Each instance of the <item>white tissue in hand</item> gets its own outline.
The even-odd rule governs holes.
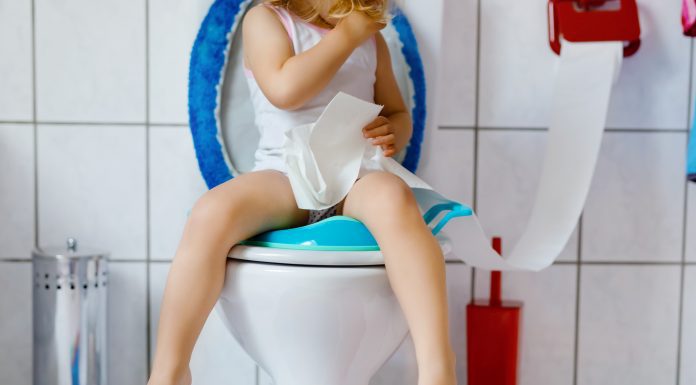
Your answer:
[[[348,193],[358,177],[364,175],[365,171],[385,170],[396,174],[412,187],[430,187],[394,160],[383,156],[379,146],[372,145],[362,136],[362,128],[373,121],[381,111],[382,106],[367,102],[340,91],[329,104],[315,123],[291,128],[285,132],[286,137],[284,152],[290,182],[299,208],[316,210],[328,208],[340,202]]]

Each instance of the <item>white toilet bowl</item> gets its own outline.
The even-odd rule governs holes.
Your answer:
[[[380,251],[325,251],[293,250],[239,245],[232,249],[227,265],[226,282],[217,307],[225,324],[243,348],[272,378],[276,385],[367,385],[372,377],[398,347],[407,334],[408,328],[396,298],[390,287]],[[444,236],[438,238],[446,256],[452,248],[449,242]]]

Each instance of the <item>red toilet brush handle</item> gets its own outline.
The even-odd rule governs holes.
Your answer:
[[[490,306],[499,306],[502,304],[501,299],[501,285],[502,275],[500,271],[491,271],[490,290]],[[492,247],[498,254],[502,255],[502,243],[500,237],[494,237],[492,240]]]

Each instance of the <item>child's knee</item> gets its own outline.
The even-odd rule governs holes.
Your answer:
[[[369,174],[361,179],[363,183],[363,194],[366,197],[362,201],[370,205],[372,210],[391,214],[404,212],[410,208],[417,208],[417,204],[413,193],[408,185],[399,177],[387,172],[377,172]]]
[[[236,216],[235,214],[241,205],[238,198],[234,196],[225,196],[219,192],[211,190],[207,192],[197,200],[192,209],[188,220],[195,224],[199,224],[207,226],[215,226],[215,224],[226,224]]]

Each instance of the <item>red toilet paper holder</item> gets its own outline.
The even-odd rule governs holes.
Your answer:
[[[604,5],[608,0],[548,0],[548,9],[549,43],[552,50],[559,55],[561,51],[561,37],[568,41],[577,42],[625,41],[624,54],[625,58],[637,52],[641,43],[640,34],[641,34],[638,8],[635,0],[620,0],[620,9],[600,10],[595,8]]]

